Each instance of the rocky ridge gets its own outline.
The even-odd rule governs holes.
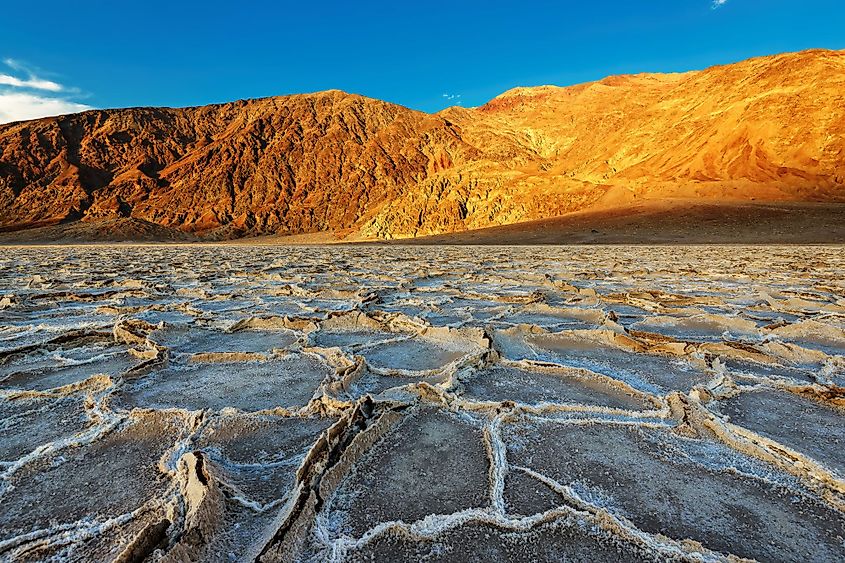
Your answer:
[[[0,126],[0,231],[11,231],[78,222],[102,225],[147,224],[212,240],[258,235],[333,232],[343,237],[404,238],[545,219],[588,208],[607,209],[664,200],[845,202],[845,52],[816,50],[765,57],[689,73],[618,76],[565,88],[549,86],[512,89],[478,108],[450,108],[433,115],[339,91],[251,100],[192,108],[135,108],[91,111]]]

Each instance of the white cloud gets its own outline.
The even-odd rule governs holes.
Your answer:
[[[716,9],[720,7],[725,4],[728,0],[713,0],[712,3],[712,9]]]
[[[23,64],[13,59],[8,58],[3,60],[4,65],[16,73],[0,73],[0,124],[10,122],[82,111],[93,108],[86,105],[70,100],[67,95],[77,92],[56,82],[41,78]],[[65,94],[57,97],[58,92]]]
[[[62,91],[63,87],[59,84],[54,82],[37,78],[22,79],[6,74],[0,74],[0,85],[4,85],[22,88],[28,88],[58,92]]]
[[[41,96],[34,94],[19,92],[0,92],[0,124],[44,117],[84,111],[92,108],[86,105],[59,98]]]
[[[443,99],[448,102],[455,105],[462,105],[461,94],[457,94],[443,93],[442,96]]]
[[[14,70],[25,72],[27,71],[26,67],[23,64],[16,60],[11,58],[6,58],[2,61],[5,65]]]

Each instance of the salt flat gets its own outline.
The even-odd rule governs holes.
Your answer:
[[[372,560],[492,561],[535,560],[829,561],[845,559],[845,252],[840,246],[359,247],[201,246],[5,247],[0,258],[0,560],[231,561],[351,561]]]

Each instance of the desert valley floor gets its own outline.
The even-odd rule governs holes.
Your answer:
[[[845,561],[845,248],[833,246],[547,247],[300,247],[224,246],[5,247],[0,255],[0,560],[125,561],[507,561],[680,560]]]

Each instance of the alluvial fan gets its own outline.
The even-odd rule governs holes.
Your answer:
[[[832,561],[845,559],[845,256],[841,247],[438,247],[102,246],[5,249],[0,262],[0,560],[225,561],[398,561],[620,560],[625,561]]]

